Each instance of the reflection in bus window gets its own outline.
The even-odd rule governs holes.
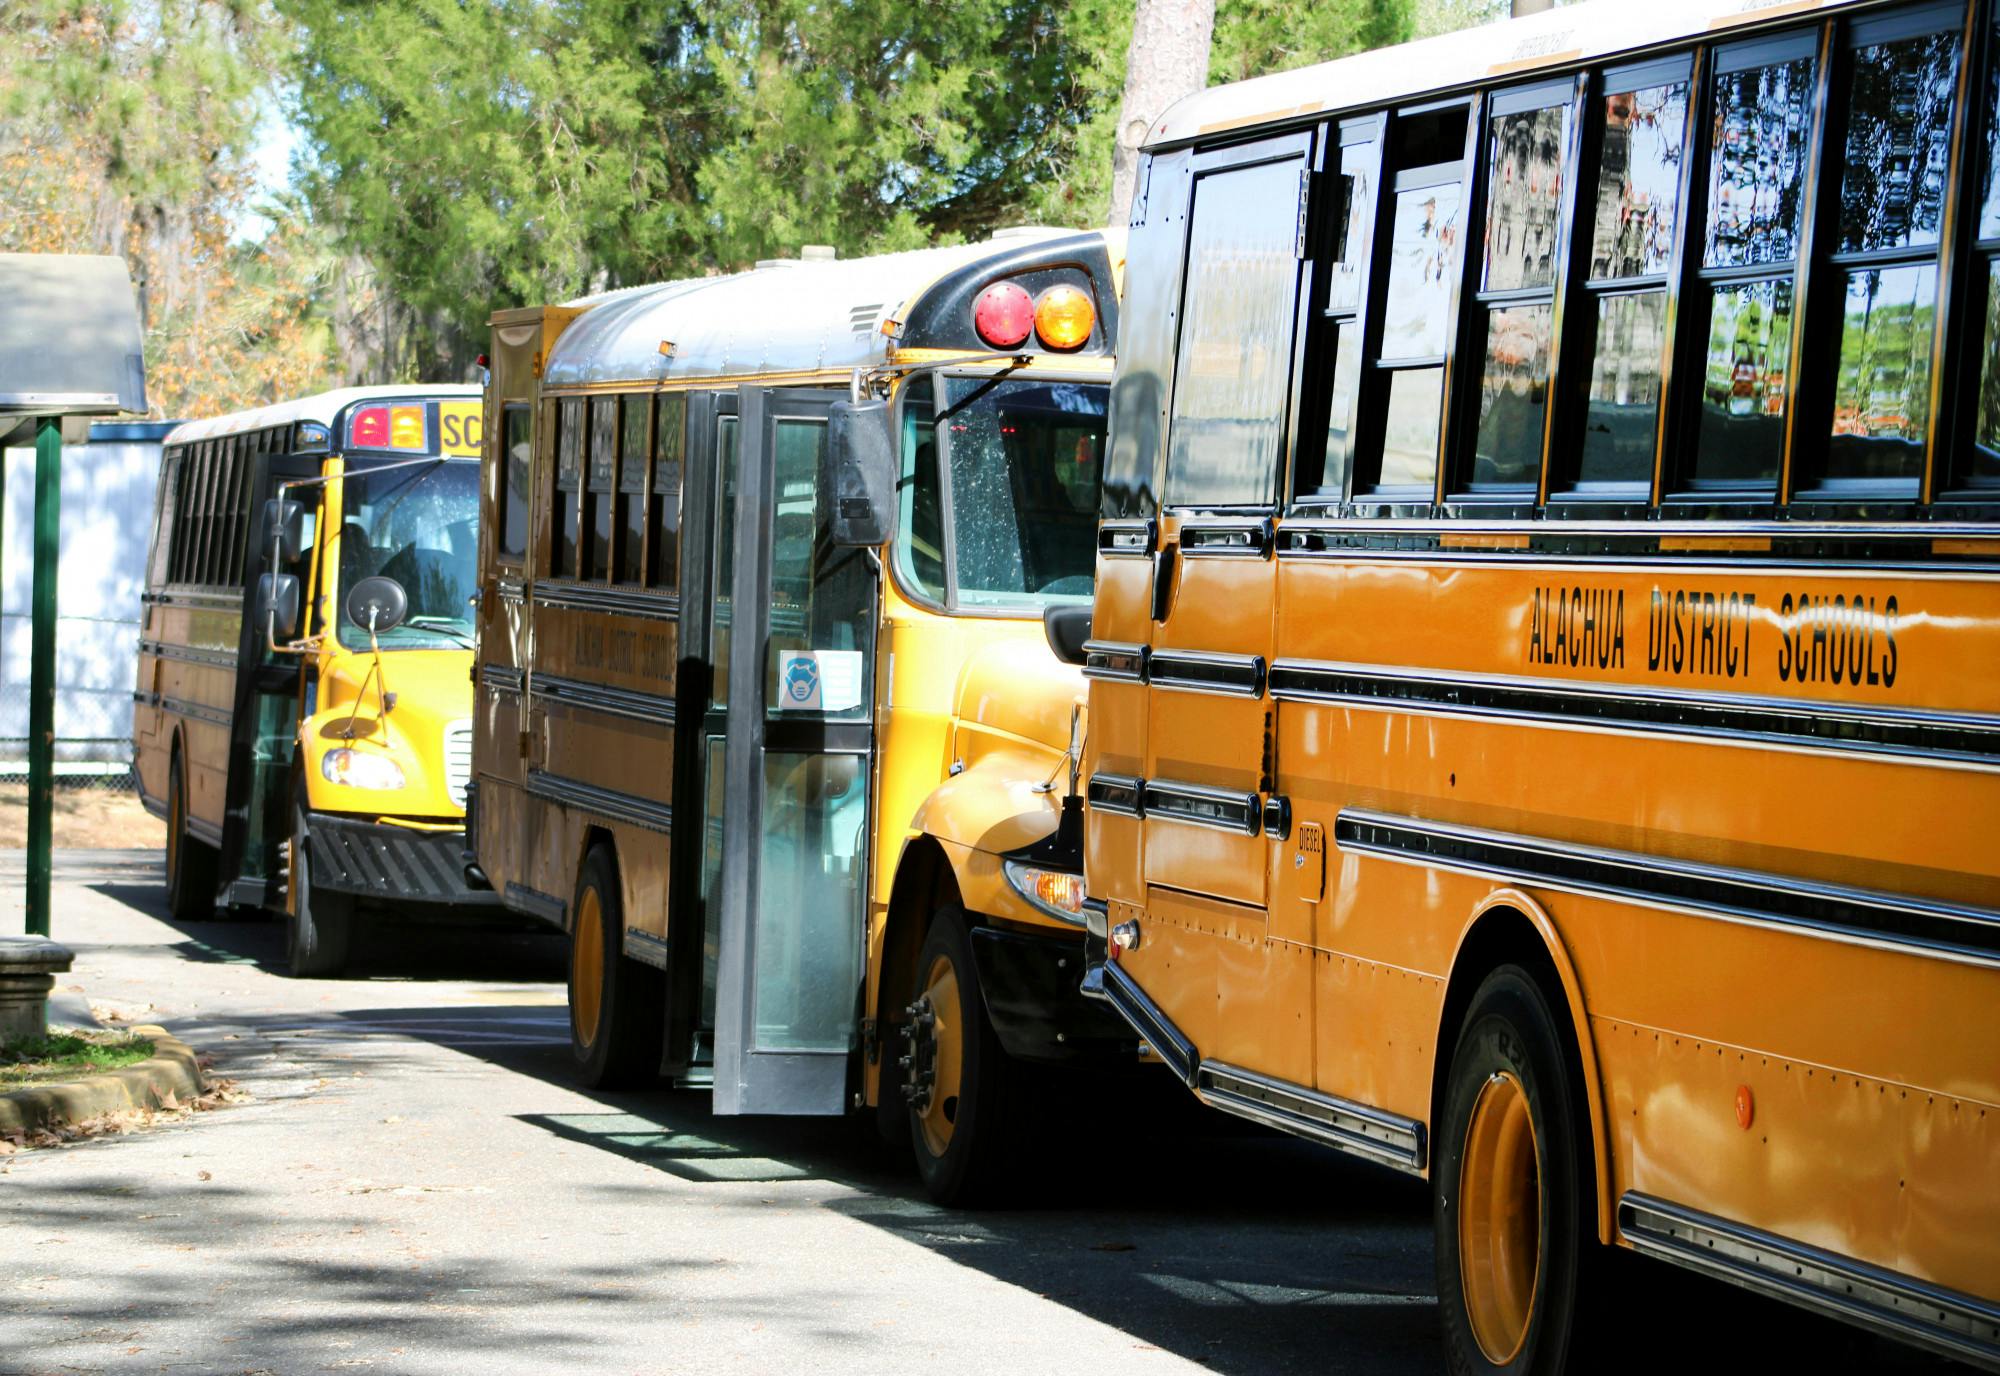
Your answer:
[[[720,707],[728,702],[731,645],[734,566],[735,515],[738,492],[738,417],[719,416],[716,443],[717,493],[713,577],[711,592],[712,604],[711,703]]]
[[[347,592],[361,578],[378,575],[394,579],[408,595],[409,611],[401,625],[378,636],[383,648],[462,648],[472,644],[472,597],[476,584],[479,466],[476,460],[444,460],[372,473],[366,466],[350,473],[343,484],[338,586],[335,590],[339,641],[349,648],[367,648],[369,630],[348,620],[343,604]]]
[[[1796,257],[1803,205],[1803,191],[1813,99],[1814,60],[1803,57],[1767,66],[1721,73],[1716,82],[1710,189],[1710,221],[1705,262],[1711,267],[1783,263]]]
[[[1173,391],[1165,497],[1168,506],[1267,504],[1274,494],[1290,365],[1298,270],[1295,250],[1298,220],[1300,161],[1287,159],[1209,173],[1197,181],[1193,198],[1182,325]]]
[[[1651,483],[1657,445],[1657,412],[1661,395],[1661,361],[1665,324],[1665,292],[1654,291],[1600,298],[1587,416],[1575,481],[1578,490]]]
[[[1397,370],[1391,376],[1379,479],[1380,488],[1420,487],[1428,491],[1435,481],[1442,408],[1442,367]]]
[[[938,421],[946,432],[950,471],[956,602],[962,606],[1038,609],[1051,602],[1078,601],[1090,597],[1096,549],[1095,536],[1106,428],[1106,393],[1101,384],[958,378],[947,380],[949,407]]]
[[[1968,475],[1969,481],[1981,486],[2000,485],[2000,263],[1988,262],[1987,266],[1987,298],[1984,316],[1984,341],[1975,424],[1977,445],[1973,450]]]
[[[686,394],[677,392],[660,394],[655,401],[655,450],[650,500],[652,541],[646,578],[648,587],[675,590],[678,586],[678,561],[680,549],[682,473],[685,438]]]
[[[1370,226],[1374,211],[1374,173],[1378,157],[1374,142],[1369,140],[1345,144],[1340,151],[1345,216],[1339,230],[1340,235],[1329,293],[1328,311],[1344,312],[1358,310],[1361,299],[1361,264],[1365,260]]]
[[[1984,194],[1980,218],[1979,235],[1981,239],[2000,238],[2000,62],[1989,62],[1986,106],[1983,124],[1986,144],[1985,153],[1986,162]],[[1992,43],[2000,46],[2000,24],[1996,24]]]
[[[1605,116],[1589,277],[1597,281],[1665,273],[1670,266],[1677,222],[1677,200],[1686,139],[1688,84],[1680,82],[1609,94],[1604,101]]]
[[[1958,39],[1954,33],[1936,33],[1855,50],[1841,195],[1840,252],[1935,244],[1939,239],[1951,133],[1951,104],[1956,81]]]
[[[1352,460],[1352,435],[1350,429],[1361,378],[1361,331],[1358,319],[1350,318],[1339,322],[1334,332],[1328,431],[1324,463],[1317,494],[1336,498],[1344,495]]]
[[[650,433],[649,399],[642,395],[624,397],[621,403],[623,411],[617,482],[615,525],[618,532],[617,581],[634,585],[641,581],[646,517],[645,491],[650,457],[648,441]]]
[[[1700,483],[1771,484],[1776,480],[1782,455],[1793,292],[1789,278],[1719,286],[1714,289],[1701,404],[1701,424],[1693,478]]]
[[[773,426],[769,638],[766,653],[766,702],[772,712],[785,711],[782,681],[787,651],[812,651],[821,656],[819,675],[826,718],[868,719],[873,664],[865,654],[869,641],[865,620],[872,606],[873,569],[858,549],[831,544],[821,507],[820,478],[827,428],[822,422],[780,417]]]
[[[583,437],[583,401],[578,398],[567,398],[558,403],[558,460],[551,511],[553,530],[550,571],[553,577],[575,576],[576,572],[576,499],[580,486],[581,452]]]
[[[502,475],[502,518],[498,541],[498,553],[504,559],[517,561],[524,557],[528,538],[528,504],[530,473],[532,422],[532,409],[524,403],[507,403],[504,408],[503,442],[505,454]]]
[[[1390,250],[1389,285],[1380,357],[1384,360],[1431,358],[1443,355],[1451,323],[1453,276],[1458,238],[1462,187],[1454,182],[1397,192]]]
[[[587,493],[585,497],[583,529],[586,546],[579,576],[586,579],[604,580],[611,577],[610,554],[613,500],[612,496],[618,417],[618,400],[613,396],[592,399]]]
[[[1932,343],[1936,308],[1936,267],[1931,264],[1851,271],[1847,278],[1832,432],[1824,474],[1829,479],[1915,480],[1921,476],[1928,423]]]
[[[1547,287],[1553,284],[1562,177],[1562,160],[1568,107],[1548,106],[1500,116],[1493,120],[1488,169],[1488,218],[1484,289],[1492,291]]]
[[[1554,307],[1543,303],[1493,309],[1490,313],[1484,367],[1480,382],[1478,429],[1472,487],[1533,487],[1539,474],[1547,396],[1548,344]]]

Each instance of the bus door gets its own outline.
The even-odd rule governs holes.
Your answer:
[[[280,625],[279,643],[307,634],[309,579],[321,492],[320,486],[293,489],[288,500],[299,505],[299,555],[290,561],[275,549],[265,510],[283,482],[319,477],[323,455],[273,455],[258,464],[253,474],[247,518],[250,531],[244,558],[243,613],[229,747],[221,861],[226,903],[274,908],[283,902],[282,845],[290,835],[291,784],[304,655],[271,651],[265,616],[260,611],[260,583],[266,574],[290,575],[297,579],[297,620],[290,637]]]
[[[830,407],[843,393],[746,387],[738,390],[733,495],[717,502],[718,588],[729,588],[727,630],[712,642],[727,664],[726,733],[722,788],[705,790],[721,844],[713,1102],[716,1113],[838,1114],[846,1109],[863,971],[877,582],[872,551],[831,545],[821,475]],[[718,493],[728,494],[732,475],[724,472]]]

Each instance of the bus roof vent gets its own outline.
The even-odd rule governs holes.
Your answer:
[[[838,255],[836,246],[807,244],[801,247],[800,260],[806,262],[831,262],[837,260]]]
[[[852,332],[858,336],[872,336],[884,306],[878,303],[853,307],[850,312],[850,324]]]

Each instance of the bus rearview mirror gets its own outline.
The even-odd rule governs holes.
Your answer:
[[[386,633],[403,623],[409,611],[409,599],[406,591],[396,579],[382,575],[375,575],[358,580],[348,592],[343,607],[349,620],[357,626],[374,634]]]
[[[279,642],[290,640],[297,633],[300,608],[300,584],[297,575],[267,572],[259,575],[257,587],[257,611],[268,627],[268,642],[274,646]]]
[[[892,531],[895,512],[895,486],[898,466],[888,402],[879,400],[839,401],[832,405],[821,489],[828,497],[831,540],[838,546],[877,546],[887,541]]]
[[[304,504],[295,501],[280,499],[270,499],[264,504],[264,534],[263,547],[274,550],[280,566],[296,563],[302,555],[305,511]]]

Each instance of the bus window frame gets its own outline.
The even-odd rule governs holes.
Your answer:
[[[956,570],[956,546],[949,435],[936,427],[937,398],[949,395],[946,383],[953,378],[1008,381],[1063,382],[1104,386],[1108,426],[1111,375],[1059,368],[1014,368],[995,366],[925,368],[920,373],[933,381],[933,461],[937,470],[946,600],[940,601],[918,585],[903,564],[905,526],[900,516],[888,544],[890,557],[882,561],[889,571],[899,597],[910,605],[935,615],[981,619],[1042,620],[1043,610],[992,605],[967,608],[959,603]],[[892,399],[889,423],[901,444],[904,392],[918,374],[900,380]],[[1101,506],[1103,470],[1108,455],[1108,441],[1099,459]]]

